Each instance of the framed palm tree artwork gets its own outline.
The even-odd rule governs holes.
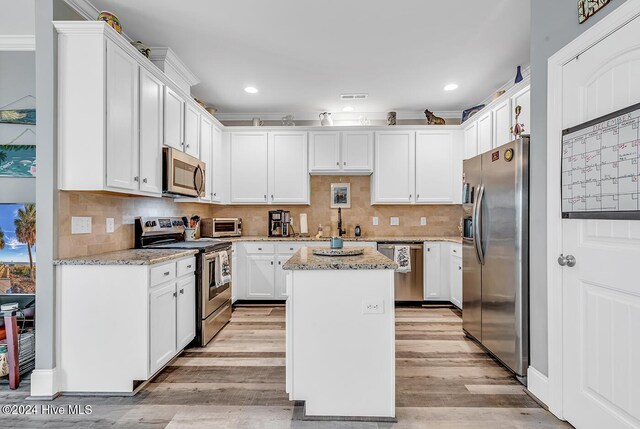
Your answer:
[[[36,211],[35,204],[29,203],[25,204],[0,204],[0,294],[35,294],[36,264],[35,242],[36,238]]]

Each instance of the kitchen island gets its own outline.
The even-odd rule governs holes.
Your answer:
[[[392,422],[395,417],[395,329],[394,306],[394,270],[398,267],[394,262],[372,248],[363,248],[363,254],[355,256],[314,256],[312,247],[302,247],[282,266],[286,272],[286,388],[291,400],[305,401],[305,414],[309,417],[361,418]]]

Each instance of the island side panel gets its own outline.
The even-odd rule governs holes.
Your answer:
[[[395,323],[393,270],[303,270],[291,272],[287,308],[287,331],[289,338],[287,345],[288,389],[292,399],[306,401],[306,415],[325,416],[350,416],[395,417]],[[379,314],[366,313],[364,307],[368,304],[381,304],[383,309]]]

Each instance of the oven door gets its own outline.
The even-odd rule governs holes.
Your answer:
[[[205,164],[198,159],[172,148],[163,148],[163,163],[164,167],[163,178],[163,192],[175,195],[196,196],[194,197],[203,196],[205,192]]]
[[[219,252],[212,252],[203,255],[202,286],[202,318],[205,319],[231,298],[231,279],[221,284],[218,272],[220,268]],[[227,253],[229,261],[229,269],[231,272],[231,253],[230,249]]]

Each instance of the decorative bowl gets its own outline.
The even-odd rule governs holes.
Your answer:
[[[339,249],[315,248],[312,253],[319,256],[353,256],[362,255],[364,252],[364,248],[343,248]]]
[[[119,33],[121,32],[121,25],[118,17],[114,14],[108,11],[101,11],[99,15],[98,14],[98,19],[99,21],[103,21],[105,22],[113,28]]]
[[[148,47],[142,42],[138,40],[139,41],[131,42],[131,43],[136,49],[146,57],[149,58],[151,53],[151,49]]]

